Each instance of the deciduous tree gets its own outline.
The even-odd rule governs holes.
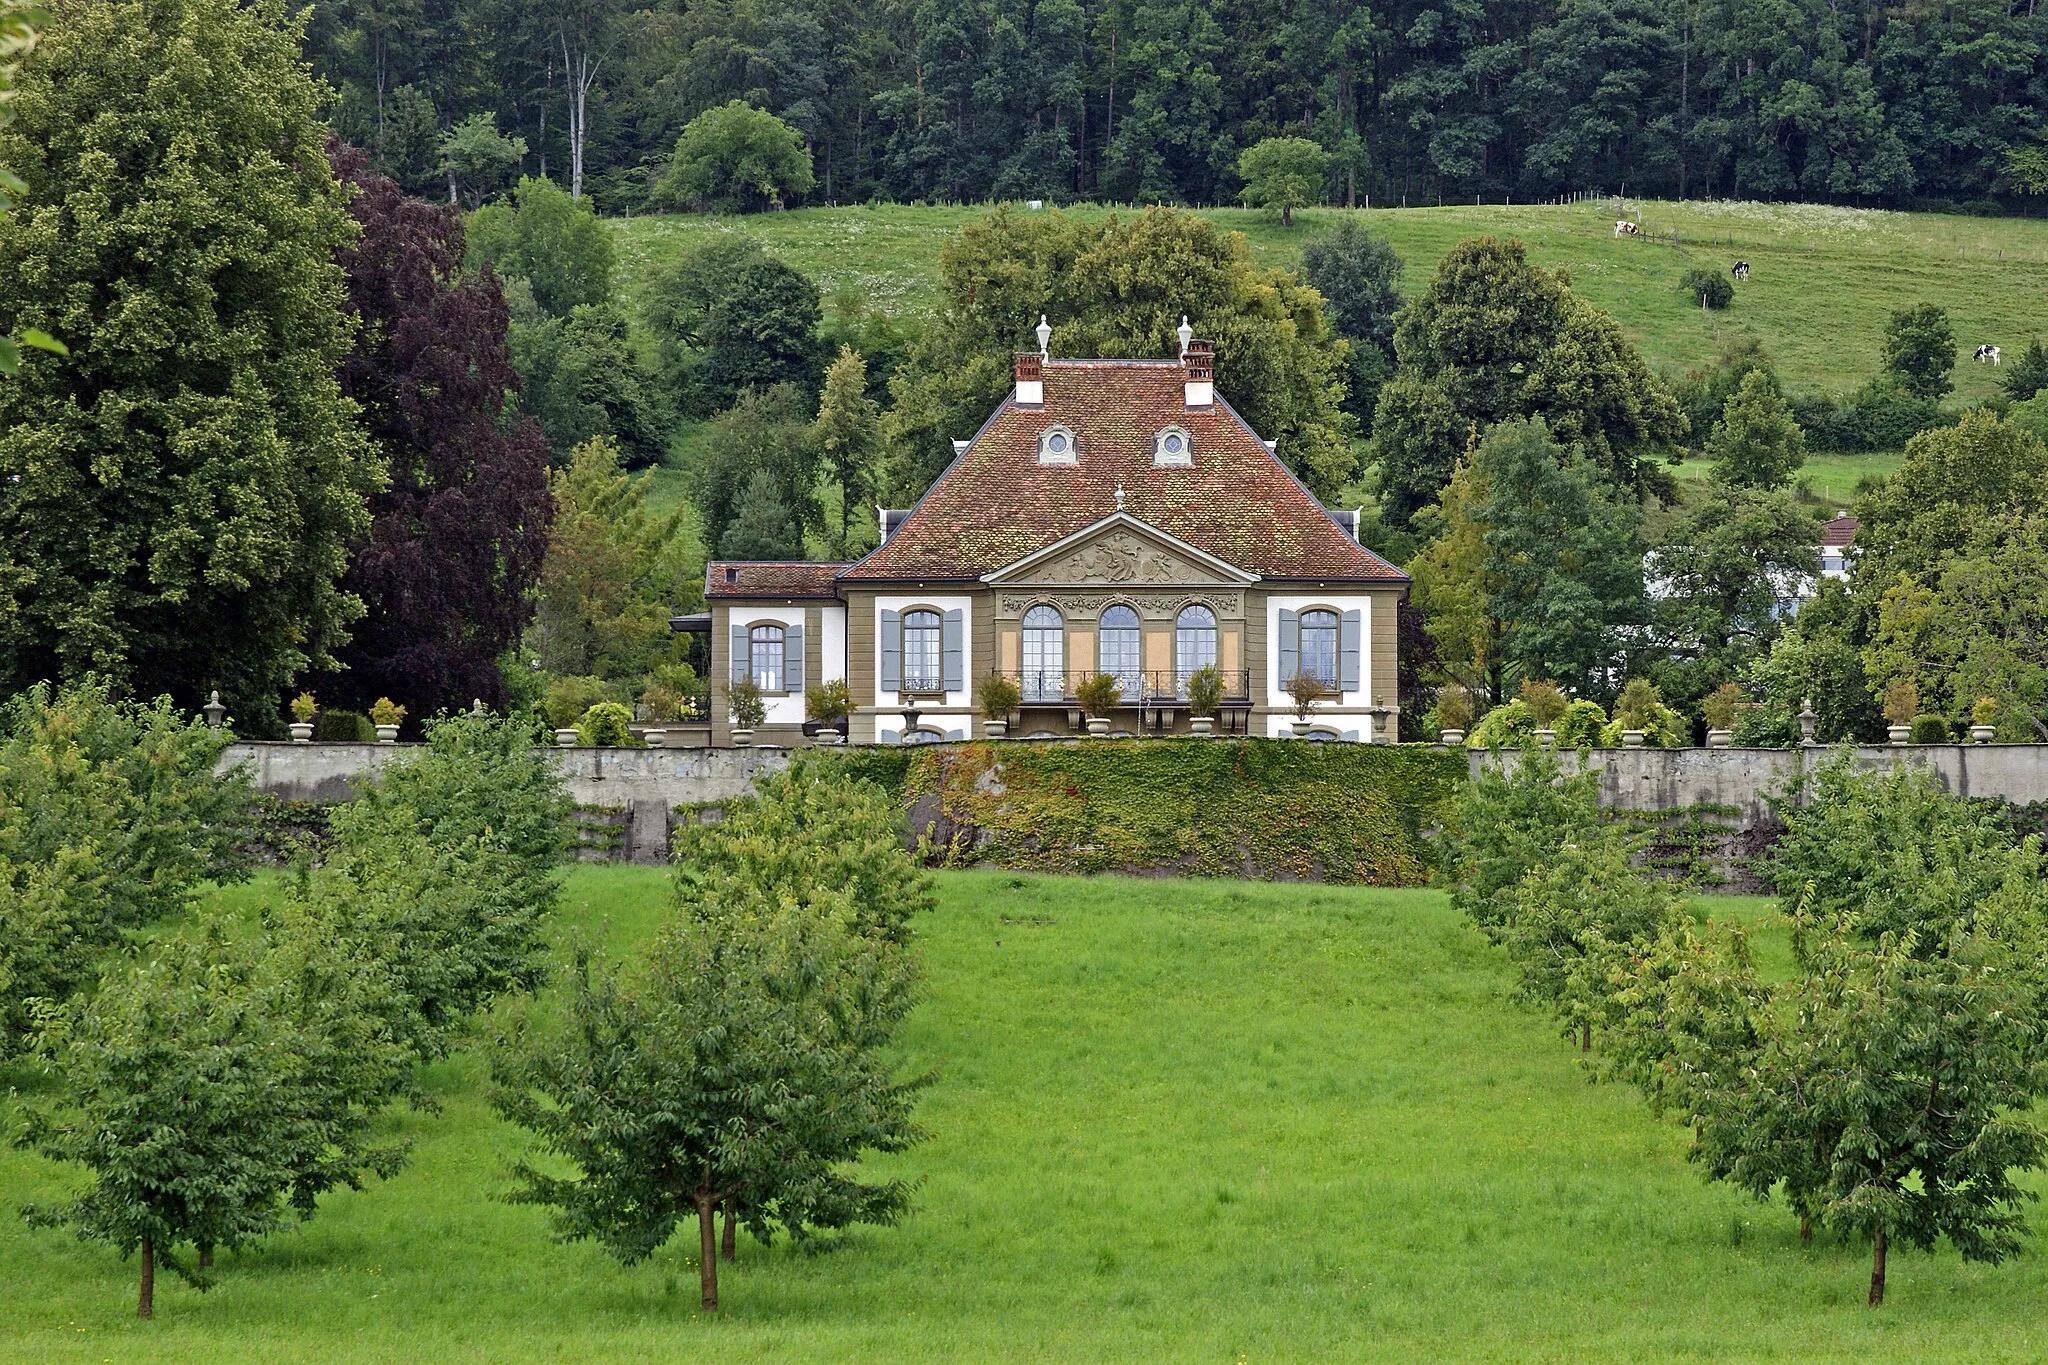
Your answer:
[[[1955,364],[1955,337],[1945,310],[1934,304],[1924,303],[1893,311],[1888,322],[1883,352],[1885,368],[1912,394],[1923,399],[1939,399],[1953,389],[1951,374]]]
[[[1773,489],[1784,486],[1805,460],[1804,435],[1768,372],[1758,367],[1747,372],[1727,401],[1707,443],[1707,452],[1714,461],[1713,476],[1728,486]]]
[[[609,230],[597,219],[589,203],[579,201],[547,178],[521,177],[507,201],[485,204],[470,220],[467,240],[473,264],[489,263],[505,276],[524,278],[530,284],[535,303],[546,313],[565,317],[577,306],[605,304],[611,299],[615,252]]]
[[[1328,153],[1312,139],[1290,136],[1265,138],[1245,150],[1238,159],[1237,174],[1246,184],[1241,196],[1249,206],[1279,211],[1283,228],[1293,227],[1293,209],[1317,203],[1328,175],[1330,160]]]
[[[811,156],[800,131],[768,111],[734,100],[696,115],[684,129],[675,146],[669,166],[654,189],[653,198],[658,203],[730,212],[783,207],[786,199],[808,194],[815,185]]]

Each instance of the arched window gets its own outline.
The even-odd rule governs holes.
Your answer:
[[[1207,606],[1193,604],[1182,609],[1177,618],[1175,641],[1177,691],[1184,696],[1187,678],[1200,668],[1215,666],[1218,658],[1216,617]]]
[[[1339,685],[1339,622],[1336,613],[1324,610],[1303,611],[1299,619],[1300,641],[1299,674],[1316,679],[1326,690],[1335,691]]]
[[[778,693],[783,691],[783,674],[785,654],[785,628],[775,624],[760,624],[751,627],[749,633],[750,672],[755,685],[763,692]]]
[[[939,613],[926,609],[906,611],[901,618],[902,641],[901,662],[903,691],[932,692],[943,688],[942,661],[942,623]]]
[[[1021,693],[1025,701],[1060,700],[1065,694],[1064,663],[1064,622],[1060,612],[1048,605],[1037,605],[1027,611],[1022,620],[1022,664]]]
[[[1142,695],[1140,618],[1131,607],[1116,604],[1103,611],[1099,626],[1099,671],[1116,678],[1123,696],[1134,700]]]

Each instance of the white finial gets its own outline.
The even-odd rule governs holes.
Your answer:
[[[1052,329],[1045,315],[1042,313],[1036,332],[1039,343],[1042,358],[1049,358],[1049,341]]]
[[[1116,510],[1121,513],[1124,510],[1125,502],[1125,492],[1121,484],[1116,486],[1114,493]]]
[[[1193,330],[1186,315],[1184,314],[1177,332],[1181,356],[1184,358],[1190,347],[1193,336]]]

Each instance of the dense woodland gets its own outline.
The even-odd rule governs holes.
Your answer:
[[[816,0],[343,0],[314,7],[308,46],[316,67],[339,91],[334,126],[413,192],[446,191],[437,156],[444,131],[484,113],[528,148],[524,169],[591,194],[605,211],[638,211],[685,124],[701,111],[741,98],[801,128],[816,163],[816,202],[1047,197],[1206,204],[1235,199],[1239,152],[1270,135],[1306,134],[1333,153],[1327,194],[1333,202],[1387,204],[1464,197],[1549,198],[1575,190],[1890,204],[1979,201],[2006,192],[2005,157],[2037,147],[2048,88],[2048,19],[2032,0],[1978,0],[1900,6],[1813,0],[1400,0],[1375,7],[1344,0]]]

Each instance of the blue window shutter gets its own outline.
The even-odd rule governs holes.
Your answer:
[[[785,629],[782,679],[784,691],[793,694],[802,692],[805,686],[804,661],[805,628],[800,622],[789,626]]]
[[[735,622],[731,627],[731,652],[729,676],[733,681],[740,681],[751,677],[751,665],[748,626]]]
[[[964,689],[964,631],[962,610],[956,609],[944,612],[942,636],[943,685],[948,692]]]
[[[1342,731],[1342,739],[1346,742],[1359,742],[1359,732],[1355,730]]]
[[[881,631],[880,650],[882,691],[892,693],[901,691],[901,635],[900,612],[884,609],[881,613]]]
[[[1278,657],[1279,665],[1278,680],[1282,687],[1295,678],[1299,672],[1300,634],[1298,613],[1283,608],[1278,614]]]
[[[946,738],[950,741],[958,742],[962,741],[966,738],[965,731],[958,729],[947,731]]]
[[[1359,690],[1361,674],[1360,661],[1362,614],[1357,609],[1342,613],[1340,632],[1339,686],[1341,691],[1351,692]]]

